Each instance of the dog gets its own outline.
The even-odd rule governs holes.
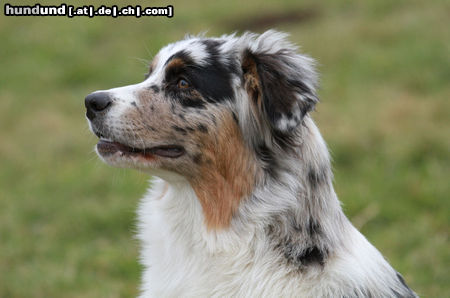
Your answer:
[[[112,166],[138,169],[153,176],[151,188],[140,204],[138,237],[142,243],[141,260],[144,267],[140,297],[417,297],[401,276],[346,218],[333,188],[329,151],[310,114],[318,100],[316,90],[318,81],[313,59],[298,53],[297,47],[288,41],[287,34],[270,30],[262,34],[225,35],[217,38],[191,36],[162,48],[154,58],[144,81],[134,85],[95,92],[84,98],[90,130],[100,138],[95,150],[102,160]]]

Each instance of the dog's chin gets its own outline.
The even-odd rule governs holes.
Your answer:
[[[96,151],[99,156],[105,163],[118,167],[125,167],[143,169],[157,167],[163,159],[175,159],[179,158],[185,154],[185,151],[183,147],[176,145],[164,145],[145,148],[140,148],[132,147],[122,143],[104,139],[100,139],[95,148]]]

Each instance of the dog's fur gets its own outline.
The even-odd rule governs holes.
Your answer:
[[[152,186],[139,207],[139,237],[142,242],[141,260],[145,268],[142,280],[142,297],[415,297],[402,278],[383,257],[352,225],[345,216],[333,188],[329,153],[324,141],[309,114],[318,100],[316,93],[317,77],[312,59],[297,53],[297,48],[287,41],[285,34],[274,31],[268,31],[260,35],[247,33],[240,37],[234,35],[217,38],[191,37],[164,47],[153,60],[147,78],[139,84],[104,91],[111,97],[111,104],[90,116],[90,128],[108,145],[107,150],[97,145],[99,156],[113,166],[137,168],[153,175]]]

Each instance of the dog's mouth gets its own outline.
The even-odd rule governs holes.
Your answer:
[[[101,138],[97,144],[97,149],[100,154],[104,156],[111,155],[118,152],[122,154],[122,155],[150,157],[158,156],[168,158],[177,158],[181,156],[185,153],[185,149],[181,146],[177,145],[164,145],[141,149],[139,148],[131,147],[121,143],[107,140]]]

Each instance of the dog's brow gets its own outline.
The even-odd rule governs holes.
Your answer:
[[[167,66],[170,62],[176,58],[177,58],[179,57],[175,56],[177,54],[173,54],[175,55],[170,56],[166,61],[164,64],[164,66]]]
[[[169,57],[165,63],[164,66],[168,65],[171,61],[177,58],[184,62],[185,63],[190,64],[194,64],[191,62],[193,62],[191,57],[189,55],[185,50],[182,50],[178,52]]]
[[[186,66],[185,61],[183,59],[176,57],[172,59],[171,59],[169,63],[166,63],[166,65],[167,69],[172,68],[179,68],[185,66]]]

